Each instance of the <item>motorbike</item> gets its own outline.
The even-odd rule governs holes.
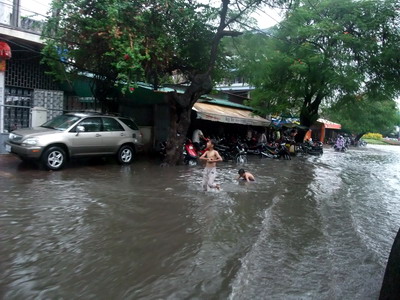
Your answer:
[[[367,146],[367,142],[361,139],[360,139],[357,144],[358,146],[365,147]]]
[[[243,144],[247,153],[253,155],[260,155],[262,151],[265,144],[263,143],[258,143],[254,140],[248,140]]]
[[[236,163],[241,164],[247,163],[247,152],[244,146],[244,145],[239,142],[237,142],[232,150],[232,154],[234,157],[234,161],[235,159]]]
[[[193,166],[197,165],[198,161],[198,154],[191,140],[190,139],[186,139],[186,141],[184,145],[183,156],[184,154],[184,163],[188,165]]]
[[[199,157],[195,149],[191,140],[187,138],[183,146],[183,157],[184,163],[188,165],[193,166],[197,165],[198,161],[198,157]],[[166,141],[159,143],[159,153],[162,160],[163,162],[166,156]]]
[[[285,143],[281,143],[279,144],[271,145],[265,144],[263,146],[261,152],[262,157],[272,158],[276,158],[278,159],[282,158],[287,160],[291,160],[291,156],[287,147]]]
[[[247,152],[244,145],[238,141],[233,144],[229,146],[230,145],[225,145],[221,143],[221,142],[216,145],[215,148],[219,153],[224,161],[234,161],[237,163],[242,164],[247,162]]]
[[[347,148],[345,140],[342,136],[339,136],[336,141],[336,142],[333,147],[335,151],[340,152],[346,152],[347,150]]]
[[[322,155],[323,153],[323,146],[322,142],[316,142],[312,143],[308,142],[306,142],[301,145],[301,146],[303,153],[304,153],[312,155],[317,155],[315,156]]]

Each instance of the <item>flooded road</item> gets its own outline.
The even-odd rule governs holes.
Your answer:
[[[228,163],[219,163],[217,180],[223,189],[217,193],[201,191],[202,166],[161,168],[153,162],[139,161],[130,166],[122,167],[114,163],[76,164],[58,172],[47,172],[15,163],[0,169],[0,298],[5,299],[365,299],[378,299],[388,255],[400,224],[400,146],[369,146],[359,149],[352,148],[346,153],[337,153],[328,148],[322,157],[296,157],[291,161],[251,158],[245,168],[256,176],[257,183],[236,182],[238,166]]]

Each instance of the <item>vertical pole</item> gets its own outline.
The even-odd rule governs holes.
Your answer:
[[[18,27],[19,27],[20,23],[20,0],[13,0],[13,11],[11,21],[11,26]]]
[[[321,126],[321,133],[320,142],[324,143],[326,131],[325,126],[323,123]]]
[[[0,66],[0,133],[4,133],[4,114],[5,96],[5,71],[2,71],[2,69]],[[5,59],[4,61],[0,59],[0,65],[3,64],[5,64]]]

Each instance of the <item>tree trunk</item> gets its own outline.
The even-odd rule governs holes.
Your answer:
[[[191,107],[185,109],[179,106],[176,97],[180,96],[174,93],[169,93],[167,96],[169,104],[170,118],[170,122],[166,147],[166,156],[164,164],[169,165],[177,165],[183,163],[183,146],[185,142],[187,133],[190,123]]]
[[[91,88],[92,93],[100,105],[101,112],[104,114],[110,113],[114,113],[118,112],[117,105],[118,107],[118,96],[115,87],[115,82],[112,80],[107,80],[95,78],[95,84]]]
[[[304,99],[303,105],[301,109],[300,116],[300,125],[310,128],[318,119],[319,117],[318,111],[319,109],[319,105],[320,105],[323,98],[323,94],[318,92],[315,97],[314,101],[312,101],[312,95],[308,95],[308,97]],[[307,130],[299,130],[296,141],[301,142],[303,141]]]
[[[358,142],[365,133],[366,132],[357,134],[357,136],[355,138],[355,142]]]
[[[305,136],[307,132],[307,130],[301,129],[299,129],[297,135],[296,134],[295,139],[296,143],[302,143],[304,140]]]
[[[315,110],[311,108],[311,105],[304,104],[301,110],[300,115],[300,125],[309,128],[315,123],[318,118],[318,114]],[[298,134],[296,136],[296,142],[303,142],[305,136],[308,130],[309,129],[300,129],[302,130],[298,130]]]
[[[170,110],[170,127],[168,132],[168,136],[166,148],[166,157],[163,165],[175,165],[183,163],[183,145],[185,142],[191,119],[191,111],[193,106],[201,96],[210,92],[212,88],[212,84],[211,79],[208,73],[196,75],[193,79],[191,84],[187,89],[184,94],[179,94],[175,92],[172,92],[167,95],[167,98]]]

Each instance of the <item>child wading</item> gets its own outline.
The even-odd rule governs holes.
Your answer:
[[[243,179],[247,181],[247,182],[251,181],[255,181],[255,177],[249,172],[248,172],[243,169],[241,169],[238,171],[239,177],[237,178],[238,180],[242,178]]]
[[[216,169],[216,162],[221,161],[223,160],[218,152],[219,151],[214,150],[214,146],[215,144],[214,140],[209,140],[207,143],[207,151],[199,158],[202,160],[206,160],[206,164],[205,168],[203,172],[203,181],[202,186],[204,191],[206,191],[211,188],[211,189],[215,188],[218,189],[220,188],[218,184],[214,184],[215,179],[217,174]]]

